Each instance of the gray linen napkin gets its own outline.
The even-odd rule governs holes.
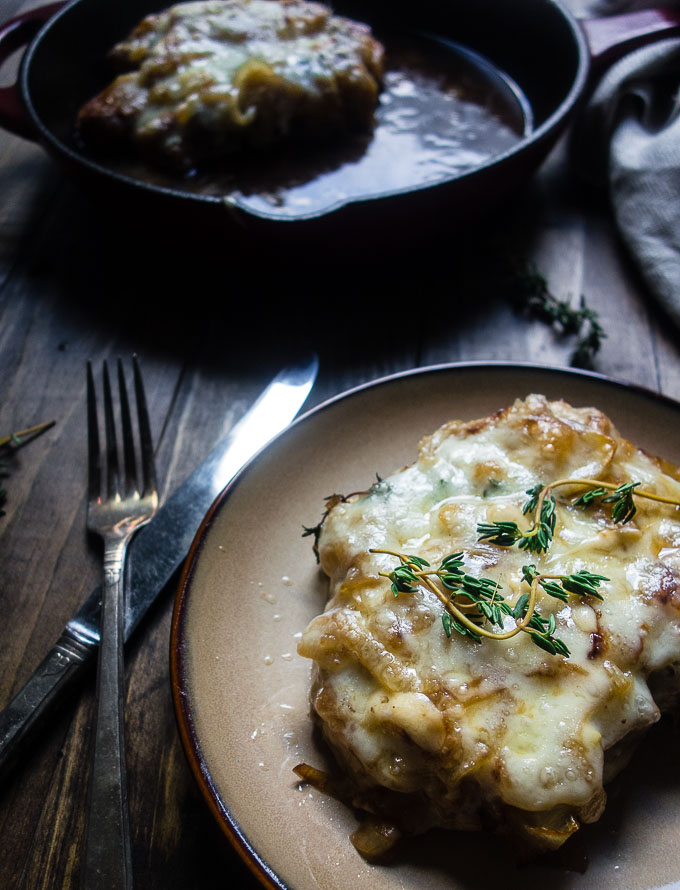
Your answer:
[[[607,71],[579,116],[573,132],[572,147],[575,165],[588,180],[607,185],[618,229],[651,292],[680,327],[680,37],[664,40],[629,54]],[[658,4],[628,0],[565,0],[577,17],[593,17],[624,12]]]

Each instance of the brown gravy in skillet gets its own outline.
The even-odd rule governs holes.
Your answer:
[[[288,219],[313,215],[349,200],[383,196],[387,193],[432,185],[479,166],[508,150],[531,130],[531,111],[516,86],[498,70],[468,51],[434,38],[410,36],[406,39],[382,38],[387,50],[385,81],[372,132],[348,137],[339,144],[303,148],[297,144],[245,159],[230,158],[224,164],[211,166],[182,177],[154,169],[143,163],[128,159],[106,159],[104,163],[124,175],[172,190],[219,197],[248,211]]]

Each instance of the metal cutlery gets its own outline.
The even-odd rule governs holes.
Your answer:
[[[141,529],[131,542],[127,560],[128,586],[124,625],[125,639],[129,638],[147,611],[171,580],[183,562],[202,519],[215,497],[253,455],[293,420],[312,388],[318,369],[318,358],[312,356],[279,372],[247,412],[205,460],[163,504],[152,522]],[[64,696],[78,678],[82,677],[99,645],[99,623],[101,588],[97,586],[69,621],[52,647],[29,679],[0,713],[0,768],[6,767],[30,733]]]
[[[119,454],[111,386],[107,363],[103,368],[105,446],[101,449],[95,387],[91,364],[87,368],[88,442],[88,488],[87,527],[104,541],[104,572],[97,682],[96,720],[89,794],[85,852],[81,880],[83,890],[126,890],[133,887],[125,762],[123,645],[124,641],[125,561],[128,544],[137,530],[151,520],[159,505],[149,418],[138,360],[132,358],[139,446],[135,441],[122,361],[117,363],[122,449]]]

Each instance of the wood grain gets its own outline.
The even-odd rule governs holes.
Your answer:
[[[440,237],[428,245],[393,255],[366,250],[339,260],[330,250],[311,257],[303,245],[289,255],[236,255],[228,242],[198,239],[182,251],[156,233],[122,225],[74,185],[34,144],[0,132],[0,434],[54,417],[54,428],[11,458],[6,515],[0,519],[0,707],[22,685],[100,577],[99,551],[85,533],[85,364],[137,353],[144,369],[163,493],[171,493],[236,422],[280,365],[312,348],[321,356],[321,372],[309,406],[378,376],[435,362],[509,360],[568,366],[574,343],[517,311],[508,296],[507,257],[533,261],[559,297],[578,301],[582,294],[598,313],[607,333],[595,370],[680,398],[679,335],[647,294],[613,227],[605,195],[594,193],[571,176],[561,145],[529,187],[510,205],[468,232],[449,233],[443,220]],[[127,650],[127,737],[135,878],[144,890],[201,890],[218,886],[253,888],[255,883],[214,822],[189,773],[176,729],[169,686],[168,648],[173,592],[171,584],[141,625]],[[0,786],[0,888],[65,888],[78,886],[92,714],[92,676],[87,677],[22,753],[18,763]],[[0,18],[7,19],[21,4],[2,0]]]

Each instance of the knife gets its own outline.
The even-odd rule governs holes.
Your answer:
[[[141,619],[183,562],[204,516],[215,498],[246,462],[294,419],[312,388],[318,369],[318,358],[314,356],[296,365],[282,370],[271,382],[249,410],[205,460],[160,508],[152,522],[140,530],[130,544],[127,560],[125,639],[129,639]],[[0,770],[4,767],[31,730],[84,669],[96,651],[99,643],[101,587],[97,587],[67,624],[58,640],[27,682],[0,714]]]

